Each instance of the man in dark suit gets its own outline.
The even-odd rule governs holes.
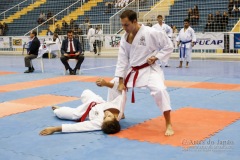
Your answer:
[[[61,58],[60,58],[66,69],[67,70],[69,70],[69,72],[71,75],[75,75],[77,70],[80,70],[81,65],[84,59],[84,57],[85,56],[81,55],[82,51],[81,45],[78,39],[74,39],[73,36],[73,31],[71,30],[70,29],[67,33],[67,39],[63,40],[61,50],[61,54],[62,54]],[[73,69],[69,66],[68,61],[70,59],[76,59],[77,61],[77,63],[74,69]]]
[[[28,71],[27,69],[24,73],[30,73],[34,71],[34,69],[31,63],[31,60],[37,58],[40,45],[40,42],[38,38],[37,37],[37,33],[36,31],[32,31],[30,34],[31,41],[29,43],[29,47],[27,51],[27,55],[28,54],[24,59],[25,63],[25,67],[28,67]]]

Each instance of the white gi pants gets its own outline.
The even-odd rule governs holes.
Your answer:
[[[184,61],[191,62],[191,60],[192,48],[186,48],[185,51],[185,59],[182,55],[182,58],[179,58],[180,61]],[[183,55],[184,51],[184,47],[180,47],[181,52]]]
[[[94,101],[94,102],[101,103],[106,102],[98,95],[97,95],[90,90],[89,91],[88,89],[83,91],[81,96],[81,100],[83,104],[77,107],[78,108],[62,107],[58,108],[60,109],[56,109],[55,108],[54,113],[58,118],[63,119],[72,120],[76,120],[80,119],[87,109],[90,103]]]
[[[164,76],[160,74],[153,69],[151,69],[151,72],[150,72],[148,84],[146,86],[142,86],[149,88],[150,92],[150,93],[153,97],[157,105],[163,113],[164,112],[170,110],[171,110],[170,99],[169,95],[166,89],[166,87],[164,83]],[[118,89],[113,87],[112,89],[108,89],[108,101],[114,99],[119,95],[122,94],[117,90]],[[114,78],[111,82],[114,82],[117,87],[118,85],[118,78]],[[136,93],[135,96],[138,96]]]

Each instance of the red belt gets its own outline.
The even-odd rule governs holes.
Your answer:
[[[134,79],[133,80],[132,95],[132,101],[130,102],[135,103],[135,99],[134,92],[135,83],[137,79],[139,72],[140,69],[150,66],[149,65],[148,63],[144,63],[143,65],[139,66],[132,67],[131,73],[130,71],[129,73],[126,77],[124,84],[127,88],[127,84],[132,73],[135,71]]]

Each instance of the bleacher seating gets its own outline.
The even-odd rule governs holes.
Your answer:
[[[53,14],[53,15],[59,12],[75,2],[77,1],[75,0],[58,0],[56,4],[56,0],[46,0],[48,1],[39,7],[29,12],[25,15],[21,16],[20,18],[13,21],[13,23],[10,23],[8,24],[9,30],[7,34],[9,36],[17,35],[21,36],[23,35],[33,28],[34,28],[37,26],[38,26],[37,20],[41,11],[43,11],[46,15],[49,9]],[[59,17],[61,17],[65,16],[64,14],[60,14]],[[47,24],[45,27],[47,28]]]
[[[24,0],[3,0],[1,1],[0,2],[0,13],[1,13],[10,8],[22,2]],[[3,18],[1,17],[0,17],[1,20]]]
[[[223,12],[228,10],[228,0],[220,0],[217,2],[214,0],[203,1],[201,0],[193,0],[195,1],[189,0],[177,0],[179,1],[175,1],[174,5],[170,7],[170,15],[165,17],[165,20],[167,24],[171,25],[171,24],[176,26],[179,29],[183,27],[183,20],[188,17],[186,16],[188,15],[187,11],[189,8],[193,8],[194,5],[198,5],[200,17],[199,22],[199,24],[197,25],[192,26],[196,32],[203,32],[206,24],[207,22],[207,16],[210,12],[211,13],[215,15],[216,11],[220,11],[222,15]],[[227,27],[227,31],[231,31],[231,30],[239,18],[235,17],[233,18],[229,18],[229,22]]]

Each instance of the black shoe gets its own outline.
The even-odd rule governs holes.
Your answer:
[[[73,75],[76,75],[77,68],[76,70],[76,67],[73,71]]]
[[[167,67],[171,67],[168,65],[164,66]]]
[[[72,75],[74,75],[74,69],[73,71],[70,67],[69,72],[69,74]]]
[[[24,72],[25,73],[32,73],[33,72],[32,68],[30,71],[29,69]]]

